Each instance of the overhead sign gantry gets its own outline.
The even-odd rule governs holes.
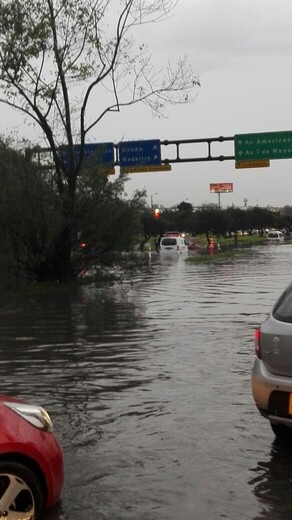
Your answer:
[[[84,145],[84,168],[92,167],[109,174],[115,174],[114,166],[119,166],[121,173],[126,173],[160,171],[166,171],[171,170],[171,164],[180,163],[234,160],[236,168],[253,168],[266,167],[270,165],[270,160],[292,158],[292,131],[273,132],[238,134],[234,136],[176,140],[162,140],[157,139],[121,142],[117,144],[111,143],[90,143]],[[214,153],[214,145],[226,142],[234,142],[234,153],[223,155]],[[69,166],[68,149],[65,145],[59,149],[59,155],[65,171]],[[182,147],[186,149],[190,144],[200,149],[198,155],[188,152],[187,156],[182,151]],[[74,145],[75,163],[80,158],[80,145]],[[35,154],[50,153],[50,148],[36,150]],[[175,149],[171,155],[163,157],[162,150],[168,152],[170,148]],[[205,154],[201,152],[205,145]]]

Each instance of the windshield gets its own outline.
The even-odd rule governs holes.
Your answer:
[[[280,321],[288,322],[292,322],[292,285],[291,283],[281,296],[275,306],[273,310],[273,316]]]
[[[177,242],[176,239],[177,238],[162,238],[161,243],[162,245],[167,246],[175,246]]]

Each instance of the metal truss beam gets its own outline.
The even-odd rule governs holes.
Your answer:
[[[233,136],[226,137],[220,136],[221,137],[207,138],[190,139],[182,140],[167,140],[161,141],[161,145],[167,147],[171,145],[175,147],[176,156],[173,158],[164,158],[161,162],[165,164],[178,163],[194,162],[211,161],[216,161],[235,160],[235,155],[226,155],[228,156],[221,155],[217,156],[212,154],[212,144],[215,143],[229,141],[235,141]],[[183,145],[194,144],[204,144],[204,142],[207,146],[207,153],[205,156],[187,157],[181,157],[181,148]]]

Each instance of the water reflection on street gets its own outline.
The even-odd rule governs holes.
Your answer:
[[[257,248],[246,256],[215,265],[193,265],[180,258],[175,261],[163,261],[153,254],[148,265],[132,278],[116,285],[98,288],[93,285],[38,292],[5,295],[0,308],[0,392],[17,395],[42,404],[49,410],[64,451],[66,477],[62,503],[45,516],[47,520],[105,520],[169,520],[220,519],[287,520],[292,514],[292,448],[277,445],[268,424],[256,411],[250,391],[250,374],[254,358],[253,345],[253,328],[262,321],[281,292],[291,279],[292,244]]]

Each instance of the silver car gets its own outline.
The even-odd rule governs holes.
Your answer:
[[[276,436],[280,438],[285,438],[292,437],[292,282],[278,300],[270,314],[261,326],[255,330],[255,343],[256,357],[252,373],[252,390],[255,402],[260,413],[269,420],[273,431]]]

